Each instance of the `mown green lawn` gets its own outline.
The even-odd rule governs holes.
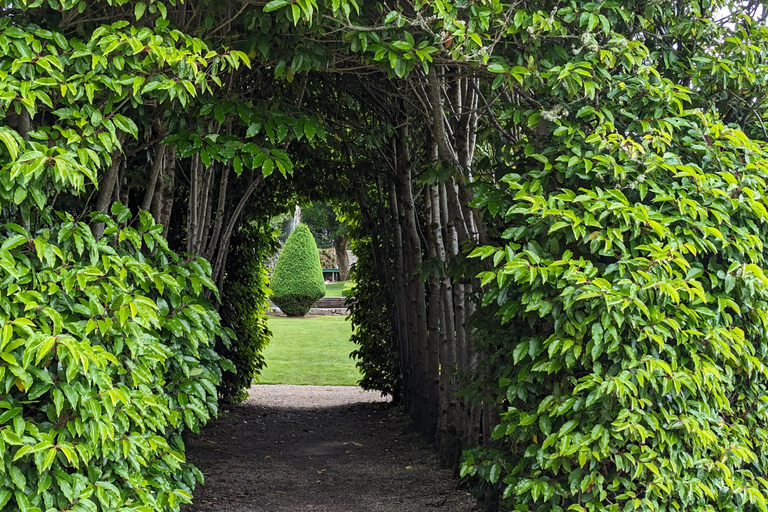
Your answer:
[[[334,385],[357,385],[361,376],[349,354],[357,347],[348,340],[351,334],[351,324],[342,316],[319,316],[297,318],[269,317],[269,327],[273,334],[273,338],[264,351],[266,367],[255,382],[261,384]]]
[[[326,284],[326,296],[333,297],[341,297],[341,293],[345,285],[351,281],[339,281],[330,284]]]

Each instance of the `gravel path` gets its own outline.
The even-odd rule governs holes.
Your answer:
[[[196,436],[187,437],[187,458],[199,467],[205,476],[205,485],[196,489],[193,506],[186,507],[184,511],[209,511],[422,512],[427,511],[466,512],[474,510],[474,502],[466,491],[460,490],[452,472],[439,466],[428,446],[408,428],[406,419],[376,393],[352,387],[270,385],[258,385],[250,388],[250,398],[241,404],[231,407]]]

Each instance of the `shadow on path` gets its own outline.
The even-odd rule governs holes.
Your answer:
[[[394,413],[393,408],[376,394],[352,387],[263,385],[250,388],[251,399],[230,408],[197,435],[187,437],[187,458],[205,474],[205,485],[196,489],[193,506],[185,507],[185,511],[226,511],[419,512],[432,510],[463,512],[474,510],[473,501],[464,490],[459,490],[450,470],[440,468],[432,453],[419,436],[408,430],[406,419]]]

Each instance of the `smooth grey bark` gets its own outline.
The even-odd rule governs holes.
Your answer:
[[[187,252],[194,254],[195,242],[197,238],[197,233],[201,228],[199,225],[199,214],[200,206],[199,202],[200,170],[202,164],[198,153],[191,157],[189,176],[190,181],[187,214]]]
[[[29,113],[26,108],[22,108],[21,110],[19,122],[19,129],[18,131],[23,140],[28,141],[30,138],[29,133],[32,129],[32,119]]]
[[[442,331],[441,326],[442,321],[441,312],[442,307],[440,293],[440,276],[442,269],[438,265],[437,248],[438,242],[437,238],[440,228],[438,220],[439,216],[434,207],[432,196],[434,192],[434,186],[429,186],[425,192],[424,201],[426,205],[427,231],[426,241],[427,245],[427,257],[431,268],[428,284],[428,296],[427,323],[428,333],[426,341],[427,347],[427,373],[426,377],[430,395],[428,415],[428,420],[434,424],[435,435],[439,437],[441,430],[441,411],[442,399],[440,370],[441,366],[440,354],[441,336]]]
[[[423,249],[417,223],[416,210],[412,187],[413,180],[409,150],[407,142],[410,136],[407,123],[400,126],[397,141],[397,164],[398,178],[397,183],[402,219],[402,228],[406,253],[405,261],[407,265],[406,272],[408,295],[410,303],[409,311],[409,323],[415,374],[414,384],[418,387],[413,390],[417,405],[411,412],[411,416],[428,439],[434,439],[437,418],[431,418],[432,411],[437,411],[438,392],[428,380],[429,369],[427,315],[425,283],[417,273],[423,261],[422,253]]]
[[[403,403],[405,411],[409,412],[413,405],[412,363],[410,341],[408,334],[407,295],[405,281],[405,271],[404,250],[402,232],[400,221],[400,211],[397,190],[394,180],[389,182],[389,200],[391,212],[392,240],[392,258],[394,269],[393,275],[394,297],[394,333],[399,354],[401,373],[403,381]]]
[[[115,195],[120,202],[126,207],[130,207],[130,198],[126,172],[126,165],[124,161],[120,168],[120,170],[116,187]]]
[[[219,240],[222,228],[224,226],[226,206],[226,199],[227,195],[230,169],[227,163],[222,170],[219,186],[217,208],[213,230],[204,256],[209,260],[212,259],[219,244]]]
[[[232,234],[240,219],[241,214],[257,186],[263,182],[264,177],[260,174],[252,179],[250,184],[244,192],[239,202],[230,215],[228,224],[221,236],[221,240],[219,243],[218,255],[214,264],[212,277],[215,282],[219,284],[219,291],[222,292],[221,287],[223,283],[226,259]]]

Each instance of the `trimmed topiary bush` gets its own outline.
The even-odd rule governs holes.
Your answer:
[[[311,233],[306,225],[300,224],[295,229],[288,239],[279,257],[271,280],[272,300],[287,316],[302,316],[306,314],[315,302],[325,295],[325,286],[316,244]]]

